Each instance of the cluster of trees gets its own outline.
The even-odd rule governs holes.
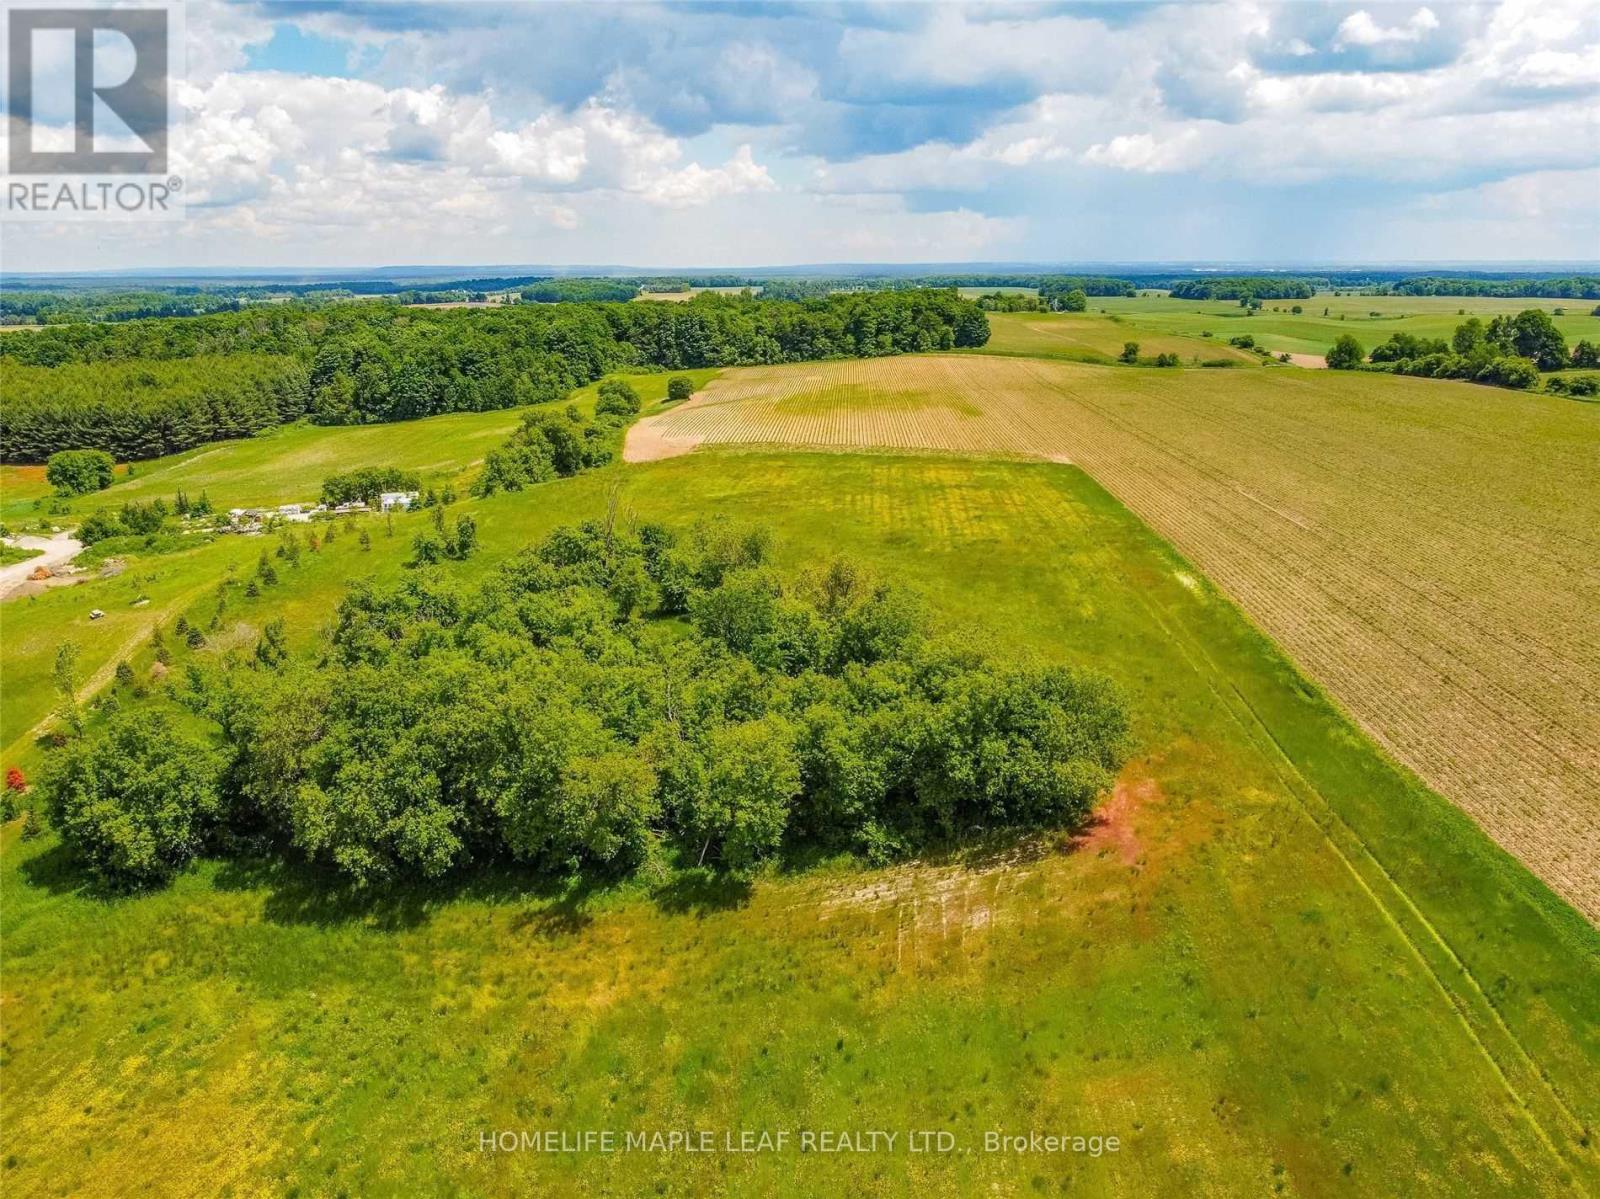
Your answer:
[[[977,305],[950,291],[911,291],[844,294],[800,302],[769,301],[702,293],[687,303],[611,305],[603,310],[616,331],[617,340],[633,349],[632,363],[666,370],[741,364],[763,364],[845,357],[864,358],[985,345],[990,334],[987,318]]]
[[[525,413],[520,425],[501,446],[489,452],[473,487],[474,495],[485,496],[501,491],[517,491],[531,485],[570,475],[607,463],[614,455],[626,418],[599,412],[593,421],[586,420],[575,406],[569,405],[559,412],[546,407]]]
[[[1174,352],[1159,352],[1153,359],[1141,360],[1139,342],[1127,341],[1117,359],[1126,365],[1139,365],[1142,361],[1160,368],[1175,368],[1181,366],[1181,358]]]
[[[464,560],[473,556],[477,548],[477,527],[475,519],[469,514],[458,516],[451,525],[446,522],[444,505],[432,506],[432,527],[414,536],[412,566],[434,565],[446,560]]]
[[[1137,294],[1133,284],[1123,279],[1101,276],[1049,276],[1038,284],[1040,299],[1054,311],[1084,311],[1083,306],[1078,305],[1077,297],[1131,297]]]
[[[630,384],[621,379],[609,379],[601,383],[597,391],[595,410],[597,417],[615,417],[624,420],[638,414],[642,406],[640,398]]]
[[[615,369],[630,366],[669,369],[873,356],[983,345],[990,331],[980,308],[950,292],[927,290],[838,296],[796,304],[705,294],[686,304],[554,304],[432,311],[385,304],[346,305],[320,309],[285,306],[190,319],[59,326],[28,337],[0,338],[0,366],[9,406],[0,452],[8,461],[37,461],[62,448],[102,448],[123,459],[156,456],[206,441],[247,435],[303,415],[323,424],[393,421],[456,411],[478,411],[551,402]]]
[[[1233,300],[1304,299],[1313,297],[1321,280],[1282,276],[1219,276],[1200,279],[1182,279],[1173,283],[1170,292],[1174,298],[1202,300]]]
[[[305,414],[309,398],[309,377],[305,367],[293,358],[253,354],[222,357],[203,356],[176,361],[112,362],[47,367],[24,365],[0,357],[0,391],[5,397],[4,421],[0,423],[0,460],[8,462],[44,462],[63,450],[95,449],[122,460],[157,457],[211,441],[248,436]],[[14,334],[0,342],[35,341],[50,334],[43,333],[25,338]]]
[[[85,545],[97,545],[113,538],[126,537],[150,538],[167,530],[169,516],[197,518],[213,515],[214,508],[205,490],[195,498],[180,490],[171,505],[159,497],[147,502],[127,501],[118,509],[100,509],[89,515],[79,526],[76,535]]]
[[[356,502],[373,505],[384,492],[419,491],[421,486],[419,473],[394,467],[366,467],[327,476],[322,483],[321,501],[330,506]]]
[[[1372,351],[1372,361],[1402,374],[1467,379],[1515,388],[1537,387],[1540,370],[1559,370],[1573,364],[1563,336],[1547,312],[1530,308],[1514,316],[1497,316],[1487,323],[1473,316],[1458,326],[1449,342],[1398,333]],[[1590,358],[1594,352],[1589,343],[1580,343],[1580,356]]]
[[[111,455],[101,450],[84,449],[59,451],[48,456],[46,467],[46,479],[60,496],[71,496],[86,494],[109,487],[113,481],[115,462]]]
[[[613,302],[630,301],[639,294],[639,284],[635,281],[606,278],[567,278],[541,281],[523,289],[521,293],[522,300],[541,303],[609,301]]]
[[[1473,316],[1457,326],[1449,342],[1401,332],[1393,335],[1371,352],[1371,368],[1415,376],[1462,379],[1519,389],[1537,387],[1541,371],[1561,370],[1569,366],[1600,366],[1600,348],[1583,340],[1571,352],[1550,315],[1539,309],[1528,309],[1514,316],[1496,316],[1487,323]],[[1340,337],[1327,357],[1329,367],[1352,370],[1363,365],[1363,351],[1356,339],[1348,334]]]
[[[78,528],[77,537],[86,545],[94,545],[115,537],[149,537],[162,531],[172,511],[164,499],[158,498],[148,502],[127,501],[119,510],[99,510],[87,517]]]
[[[997,291],[979,296],[976,301],[979,308],[986,312],[1036,312],[1047,309],[1047,305],[1037,296],[1022,292],[1003,292]]]
[[[982,829],[1080,826],[1126,756],[1129,724],[1124,705],[1106,680],[1058,667],[1005,667],[932,634],[918,597],[843,559],[788,577],[772,569],[769,539],[761,530],[703,523],[683,538],[653,524],[630,530],[597,521],[557,530],[474,589],[427,570],[393,585],[355,584],[340,605],[329,648],[313,660],[280,652],[192,660],[181,711],[129,703],[55,755],[42,785],[50,815],[67,845],[110,881],[133,886],[161,882],[196,854],[247,839],[314,862],[360,884],[443,875],[477,862],[515,861],[560,878],[579,868],[618,875],[669,860],[742,872],[797,845],[847,848],[882,861]]]

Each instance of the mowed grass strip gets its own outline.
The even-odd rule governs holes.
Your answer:
[[[1108,671],[1131,695],[1139,747],[1103,825],[1077,846],[1050,839],[878,872],[835,865],[740,887],[667,886],[581,896],[544,894],[513,874],[352,897],[294,870],[211,862],[158,894],[110,902],[87,892],[50,840],[3,839],[8,1190],[70,1194],[290,1193],[1026,1193],[1580,1193],[1597,1183],[1581,1127],[1600,1113],[1592,1014],[1600,1000],[1596,934],[1456,812],[1374,751],[1205,581],[1078,469],[954,458],[718,453],[604,472],[470,504],[485,536],[482,556],[450,570],[478,577],[556,523],[600,515],[619,481],[622,519],[744,515],[771,523],[786,568],[847,551],[922,589],[942,620],[1009,656],[1037,655]],[[501,1129],[871,1129],[903,1130],[895,1154],[484,1153],[478,1134]],[[342,535],[259,599],[238,602],[229,631],[288,614],[296,647],[312,649],[343,577],[399,577],[409,529],[362,552]],[[1119,1136],[1123,1149],[1100,1157],[983,1153],[984,1133],[1035,1129]],[[1494,1001],[1450,973],[1405,906],[1410,896]],[[903,1129],[948,1129],[968,1153],[907,1154]],[[1323,820],[1345,821],[1360,843],[1336,843]]]
[[[1079,464],[1218,583],[1379,741],[1465,810],[1592,919],[1600,918],[1600,638],[1592,616],[1600,607],[1600,489],[1582,483],[1600,477],[1600,410],[1554,397],[1379,375],[1274,370],[1213,372],[1094,367],[1024,360],[944,355],[731,371],[688,405],[645,422],[641,433],[686,449],[698,444],[959,452],[1040,457]]]

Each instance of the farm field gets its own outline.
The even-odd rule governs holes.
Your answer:
[[[1133,316],[1098,313],[1092,301],[1089,313],[988,313],[992,336],[978,354],[1057,359],[1104,364],[1114,363],[1127,341],[1137,341],[1142,356],[1149,357],[1163,353],[1176,353],[1185,364],[1219,359],[1239,366],[1259,364],[1260,357],[1227,344],[1228,332],[1209,340],[1199,336],[1200,329],[1163,331]]]
[[[707,292],[718,294],[737,295],[747,289],[742,286],[716,286],[714,287],[691,287],[686,290],[677,292],[666,292],[646,291],[635,297],[634,302],[687,302],[700,293]],[[761,288],[757,286],[748,289],[754,294],[759,294]]]
[[[7,1187],[23,1194],[348,1193],[994,1193],[1335,1194],[1405,1193],[1582,1193],[1600,1183],[1600,1164],[1584,1132],[1600,1113],[1600,937],[1468,821],[1374,749],[1204,580],[1078,468],[933,456],[718,453],[622,467],[470,503],[485,539],[481,556],[450,570],[478,577],[554,524],[599,514],[619,481],[624,513],[681,523],[712,512],[757,515],[774,526],[784,566],[848,551],[922,589],[948,628],[980,630],[1002,655],[1038,655],[1108,671],[1130,696],[1139,747],[1102,822],[1082,844],[1029,840],[908,867],[871,871],[841,864],[759,877],[751,888],[672,882],[591,893],[539,891],[501,874],[359,898],[285,868],[207,862],[162,892],[109,902],[84,886],[49,835],[24,843],[12,823],[0,843],[5,942]],[[483,1153],[478,1134],[499,1130],[884,1126],[948,1128],[971,1153],[816,1156],[797,1172],[792,1155]],[[363,553],[345,536],[308,559],[285,586],[239,607],[234,636],[288,611],[295,644],[311,645],[345,579],[400,573],[408,529]],[[1121,1149],[1098,1158],[981,1152],[984,1132],[1018,1127],[1119,1136]]]
[[[1600,918],[1600,652],[1592,621],[1600,602],[1600,491],[1573,482],[1600,477],[1600,409],[1559,399],[1436,381],[1284,370],[1160,371],[952,355],[731,371],[687,404],[630,430],[629,454],[653,457],[711,444],[1027,455],[1078,464],[1215,581],[1378,741],[1464,810],[1591,919]]]
[[[987,287],[977,286],[963,286],[956,289],[961,298],[965,299],[974,300],[986,295],[991,295],[997,293],[1011,295],[1037,295],[1039,289],[1035,287],[1010,285],[1000,285]]]
[[[1368,351],[1398,332],[1448,341],[1457,325],[1472,315],[1486,322],[1496,315],[1512,315],[1529,308],[1563,312],[1552,317],[1569,345],[1583,339],[1600,342],[1600,319],[1591,314],[1597,303],[1578,299],[1372,296],[1320,294],[1305,300],[1268,300],[1252,317],[1234,301],[1204,301],[1175,299],[1163,293],[1133,297],[1091,297],[1087,314],[1058,314],[1055,319],[1068,323],[1088,317],[1118,317],[1136,329],[1129,339],[1145,341],[1139,334],[1198,338],[1208,330],[1213,338],[1201,338],[1208,346],[1247,333],[1269,351],[1324,355],[1341,333],[1352,333]],[[1294,304],[1303,307],[1302,315],[1290,312]]]

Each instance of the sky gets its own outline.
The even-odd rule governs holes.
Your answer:
[[[188,216],[179,224],[8,225],[0,236],[0,264],[9,270],[572,263],[724,267],[832,262],[1092,261],[1388,262],[1600,259],[1600,4],[1589,0],[1507,0],[1501,3],[659,4],[297,3],[186,4],[186,60],[177,73],[173,168],[184,179]]]

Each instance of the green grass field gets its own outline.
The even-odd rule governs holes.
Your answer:
[[[1100,313],[1093,304],[1086,313],[989,313],[991,340],[977,353],[1106,364],[1114,363],[1128,341],[1138,342],[1140,355],[1148,358],[1163,353],[1177,353],[1184,364],[1222,359],[1238,366],[1258,364],[1260,357],[1227,345],[1227,335],[1206,340],[1198,331],[1156,329],[1143,313]]]
[[[915,865],[871,871],[844,860],[770,872],[748,887],[687,876],[594,891],[495,873],[360,898],[296,869],[247,859],[205,862],[164,891],[129,899],[98,895],[49,834],[24,842],[16,820],[0,836],[7,1193],[25,1194],[1021,1194],[1579,1194],[1600,1188],[1593,1130],[1600,1107],[1600,935],[1452,806],[1387,759],[1198,573],[1075,466],[945,457],[702,451],[462,503],[479,519],[481,554],[445,569],[476,579],[558,523],[600,515],[618,485],[623,517],[684,523],[719,512],[770,523],[784,567],[851,552],[923,591],[941,623],[1006,657],[1062,660],[1107,672],[1131,697],[1138,747],[1101,824],[1078,843],[1055,837],[975,846]],[[91,690],[121,659],[149,672],[148,628],[181,612],[206,627],[220,578],[249,568],[271,538],[224,537],[182,552],[130,559],[123,574],[0,605],[3,759],[37,775],[55,646],[74,639]],[[516,422],[512,413],[353,429],[293,429],[140,467],[102,500],[206,490],[219,505],[305,498],[328,471],[391,461],[457,477]],[[421,514],[364,518],[371,550],[345,529],[256,600],[235,596],[203,655],[249,645],[266,619],[285,617],[294,649],[313,653],[349,581],[400,578]],[[895,1130],[899,1147],[880,1154],[764,1154],[483,1152],[479,1134],[549,1130],[668,1132]],[[1115,1135],[1120,1149],[1101,1155],[984,1152],[986,1132]],[[912,1129],[948,1131],[951,1153],[909,1153]],[[652,411],[666,379],[634,379]]]
[[[1569,1193],[1597,1186],[1595,1149],[1582,1143],[1600,1105],[1600,946],[1594,932],[1446,803],[1387,762],[1195,573],[1074,467],[946,459],[703,453],[475,501],[485,552],[457,570],[477,576],[555,523],[597,514],[619,478],[624,512],[678,522],[721,511],[770,521],[789,565],[841,550],[862,555],[925,591],[947,626],[973,629],[1002,655],[1045,655],[1110,672],[1131,694],[1140,744],[1107,824],[1077,849],[1055,838],[878,872],[839,863],[738,888],[670,882],[612,892],[549,894],[503,874],[355,900],[291,869],[209,862],[160,894],[107,901],[88,890],[51,839],[4,838],[7,1183],[20,1194],[632,1194],[1056,1191],[1189,1194]],[[900,1129],[899,1151],[874,1155],[717,1155],[481,1153],[479,1133],[547,1129]],[[348,577],[399,574],[409,529],[364,553],[343,535],[258,600],[237,605],[235,635],[282,611],[309,647]],[[1119,1137],[1118,1153],[1089,1156],[983,1153],[984,1132],[1036,1129]],[[170,562],[174,592],[259,549],[260,541],[230,538]],[[905,1129],[949,1130],[955,1153],[906,1153]],[[212,603],[204,586],[187,609],[204,620]],[[7,611],[7,692],[16,676]]]

